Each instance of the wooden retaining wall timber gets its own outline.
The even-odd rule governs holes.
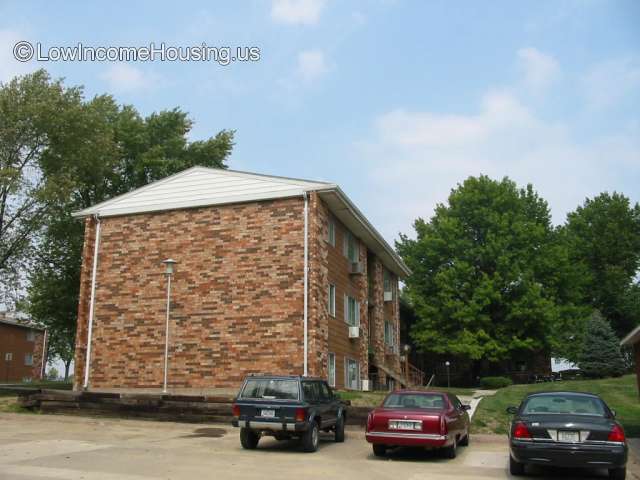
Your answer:
[[[80,415],[115,416],[123,418],[143,418],[156,420],[201,423],[205,422],[230,423],[232,419],[231,408],[233,397],[144,394],[106,393],[98,392],[81,392],[41,389],[22,389],[11,392],[18,395],[18,403],[23,407],[47,413],[59,413]],[[347,412],[347,425],[364,426],[370,408],[349,406]]]

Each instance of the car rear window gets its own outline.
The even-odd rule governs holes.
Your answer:
[[[298,382],[296,380],[280,379],[259,379],[248,379],[241,394],[241,398],[256,399],[296,400],[299,398]]]
[[[389,395],[385,400],[383,406],[387,408],[408,408],[431,409],[441,409],[445,407],[445,401],[443,396],[439,394],[398,394],[394,393]]]
[[[582,415],[605,416],[605,408],[603,403],[599,398],[580,395],[562,394],[553,394],[530,397],[523,406],[522,411],[523,414],[569,414]]]

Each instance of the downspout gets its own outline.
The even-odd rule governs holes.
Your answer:
[[[304,376],[308,376],[308,298],[308,197],[307,192],[303,192],[304,204],[304,272],[303,276],[304,280],[304,302],[303,311],[304,333],[304,369],[303,367]]]
[[[95,214],[96,226],[96,233],[94,245],[94,249],[92,275],[91,292],[90,298],[88,331],[85,366],[83,389],[88,389],[91,352],[92,333],[94,316],[95,302],[96,278],[97,274],[98,256],[100,236],[100,231],[101,225],[99,215]]]
[[[43,336],[42,352],[41,373],[41,380],[45,380],[45,371],[47,354],[46,347],[47,335],[47,331],[45,328]]]

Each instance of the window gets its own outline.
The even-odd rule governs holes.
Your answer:
[[[394,335],[392,323],[387,320],[385,320],[384,325],[384,341],[386,345],[393,346],[394,342],[393,341],[393,333]]]
[[[330,386],[335,387],[335,372],[336,368],[335,359],[335,354],[333,353],[329,353],[328,360],[328,382]]]
[[[35,331],[31,330],[28,330],[27,333],[27,341],[33,342],[34,340],[35,342]]]
[[[388,270],[384,269],[383,281],[384,291],[387,292],[392,292],[392,285],[390,272]]]
[[[335,314],[336,288],[334,284],[329,284],[328,295],[328,314],[335,318]]]
[[[29,353],[27,354],[25,354],[25,365],[28,366],[32,366],[33,364],[33,355]]]
[[[8,362],[13,360],[13,356],[12,353],[5,353],[5,361],[7,361]]]
[[[345,362],[345,387],[349,389],[358,390],[359,388],[359,364],[354,360],[346,357]]]
[[[318,382],[302,382],[302,387],[305,401],[313,403],[319,401]]]
[[[359,262],[359,251],[357,239],[347,230],[344,237],[344,255],[353,263]]]
[[[444,397],[440,394],[426,393],[394,393],[389,395],[384,402],[384,406],[388,408],[404,408],[413,409],[417,408],[422,409],[441,409],[445,407]]]
[[[320,398],[323,401],[327,401],[331,400],[333,396],[329,388],[325,382],[319,382],[318,384],[319,388]]]
[[[344,300],[344,318],[346,323],[350,326],[359,326],[360,308],[359,304],[355,298],[345,295]]]
[[[298,400],[298,382],[294,380],[266,379],[254,378],[247,379],[240,398],[261,399],[294,400]]]
[[[336,243],[336,239],[335,234],[336,228],[335,223],[333,219],[329,219],[328,224],[328,235],[327,240],[331,245],[335,247]]]

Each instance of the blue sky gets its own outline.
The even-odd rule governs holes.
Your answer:
[[[640,1],[558,1],[504,2],[284,0],[216,3],[208,2],[32,2],[0,0],[0,82],[42,66],[71,85],[83,84],[88,96],[107,92],[144,113],[180,106],[195,122],[192,139],[205,138],[224,128],[237,129],[237,144],[228,166],[235,169],[338,182],[390,242],[401,232],[410,232],[413,219],[431,216],[435,203],[445,201],[450,189],[470,175],[484,173],[496,178],[508,175],[522,185],[530,182],[549,201],[555,223],[561,223],[569,210],[603,190],[623,192],[637,202],[640,198]],[[19,39],[51,46],[145,46],[152,42],[178,46],[259,46],[261,61],[221,66],[214,62],[91,63],[33,62],[22,64],[12,59],[12,47]]]

